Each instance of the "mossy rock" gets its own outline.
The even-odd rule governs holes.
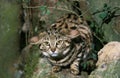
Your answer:
[[[35,71],[32,78],[88,78],[88,76],[86,72],[81,72],[81,75],[78,75],[76,76],[71,73],[69,69],[63,69],[62,71],[55,73],[51,72],[51,68],[52,68],[51,64],[48,62],[46,58],[40,58],[39,60],[39,64],[37,66],[37,71]]]

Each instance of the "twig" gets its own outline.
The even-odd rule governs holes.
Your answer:
[[[102,45],[104,45],[103,41],[93,32],[93,35],[100,41]]]
[[[47,7],[50,9],[55,9],[65,11],[70,12],[78,16],[79,17],[80,17],[76,12],[66,9],[62,8],[58,8],[52,7]]]
[[[54,9],[61,10],[65,11],[70,12],[78,16],[79,18],[79,15],[73,11],[67,9],[61,8],[56,7],[58,8],[55,7],[46,7],[49,9]],[[35,7],[29,6],[23,6],[23,8],[32,9],[36,9],[42,7],[40,6],[33,6]]]

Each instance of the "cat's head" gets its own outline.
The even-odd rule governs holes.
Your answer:
[[[46,32],[40,33],[39,37],[39,41],[36,42],[36,44],[39,44],[39,48],[40,50],[43,54],[44,55],[47,57],[55,58],[60,59],[65,57],[66,55],[67,54],[68,54],[70,50],[72,45],[71,46],[72,42],[71,44],[71,39],[70,38],[58,33],[59,32],[48,31]]]

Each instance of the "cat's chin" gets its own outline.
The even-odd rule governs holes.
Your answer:
[[[51,56],[53,57],[57,57],[59,55],[57,53],[53,53]]]
[[[52,53],[54,54],[51,54],[51,59],[55,60],[59,60],[63,58],[64,58],[64,56],[60,54],[56,53]]]

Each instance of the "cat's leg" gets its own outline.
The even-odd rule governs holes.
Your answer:
[[[80,61],[81,60],[77,59],[70,65],[71,73],[75,74],[73,75],[78,75],[80,72],[79,68],[80,66],[80,62],[79,64]]]

